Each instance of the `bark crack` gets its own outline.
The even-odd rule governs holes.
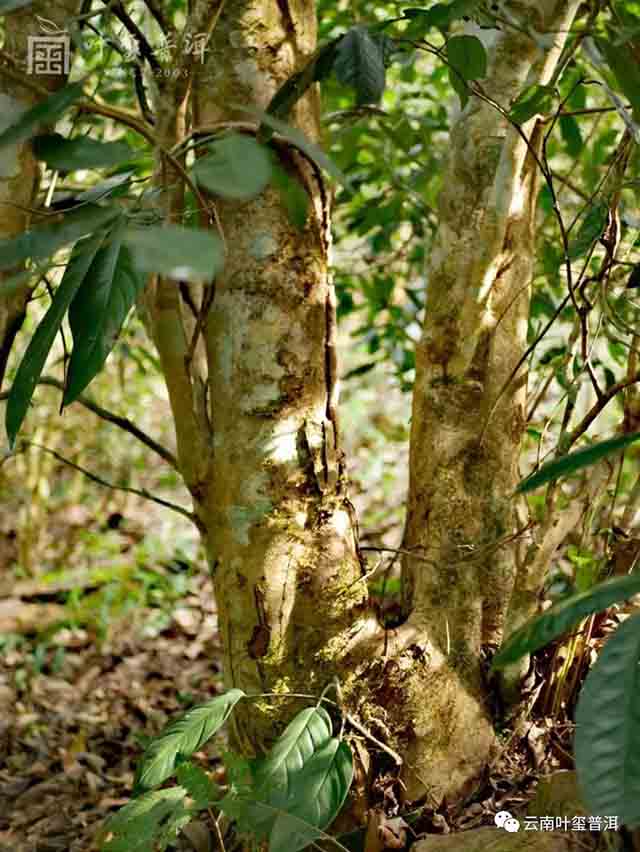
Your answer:
[[[325,415],[333,427],[333,449],[338,450],[339,440],[338,417],[337,411],[338,391],[337,328],[337,317],[335,291],[332,284],[329,285],[325,306],[325,378],[327,397]]]
[[[289,0],[277,0],[277,4],[283,20],[285,30],[292,35],[296,35],[296,28],[295,21],[291,12],[289,4]]]

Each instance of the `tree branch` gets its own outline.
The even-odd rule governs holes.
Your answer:
[[[135,39],[139,47],[141,56],[146,60],[151,68],[155,72],[160,71],[162,67],[155,55],[145,36],[129,15],[124,6],[120,0],[116,0],[116,2],[108,2],[108,0],[102,0],[105,4],[109,5],[111,9],[127,30]]]
[[[21,444],[21,448],[33,447],[49,454],[62,463],[81,473],[93,482],[109,489],[133,494],[147,500],[154,502],[187,518],[191,521],[201,530],[201,525],[197,515],[179,505],[163,499],[152,494],[145,489],[138,489],[126,486],[121,486],[111,483],[63,456],[55,450],[31,441],[23,440]]]
[[[601,396],[569,435],[567,439],[567,451],[587,430],[591,424],[602,411],[609,402],[623,390],[635,384],[640,381],[640,370],[635,375],[620,381],[611,386],[607,391],[601,392]]]
[[[171,466],[174,470],[178,470],[177,459],[171,452],[141,430],[136,424],[126,417],[119,415],[104,408],[90,398],[83,394],[76,399],[77,402],[100,418],[135,436],[139,441],[158,455]],[[43,375],[37,384],[64,390],[64,383],[53,377]],[[0,398],[4,398],[8,394],[2,394]]]
[[[164,34],[167,35],[174,32],[173,24],[165,17],[164,12],[160,4],[157,0],[144,0],[145,4],[156,21]]]

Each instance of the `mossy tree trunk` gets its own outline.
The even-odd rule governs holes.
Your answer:
[[[175,418],[179,460],[205,538],[214,576],[224,650],[225,683],[252,693],[318,693],[337,676],[347,709],[403,757],[404,798],[433,803],[468,792],[489,758],[494,737],[480,662],[482,647],[498,641],[517,566],[513,550],[493,547],[517,526],[510,499],[524,424],[524,385],[509,388],[492,412],[494,401],[525,346],[538,183],[531,149],[493,106],[473,97],[452,132],[450,161],[440,204],[440,231],[431,257],[425,330],[418,352],[412,427],[410,487],[405,546],[417,555],[404,563],[406,623],[386,635],[368,607],[366,585],[347,488],[336,410],[335,299],[329,274],[328,187],[306,158],[279,138],[272,144],[282,165],[306,187],[314,208],[303,233],[291,224],[278,194],[272,188],[246,203],[211,201],[206,215],[224,234],[227,259],[214,291],[191,287],[189,302],[207,316],[197,347],[190,343],[196,322],[174,281],[154,280],[146,296],[148,326],[159,350]],[[190,25],[194,33],[213,26],[206,63],[196,67],[190,88],[178,79],[164,82],[158,100],[157,134],[166,150],[190,132],[210,133],[232,125],[248,132],[252,119],[234,104],[252,104],[263,110],[278,87],[305,62],[317,44],[314,0],[236,0],[228,4],[194,3]],[[526,0],[513,9],[550,42],[546,48],[516,30],[498,34],[483,92],[505,106],[528,84],[550,82],[579,0]],[[235,741],[249,754],[265,749],[300,706],[295,700],[261,700],[236,717]],[[290,121],[316,140],[319,135],[319,96],[312,90],[297,105]],[[166,218],[176,218],[183,203],[174,173],[159,150],[157,180],[165,189]],[[534,119],[523,129],[534,151],[540,146],[539,129]],[[360,801],[366,803],[367,758],[361,755]],[[372,772],[389,763],[390,756],[373,748]],[[486,547],[491,556],[460,565],[467,553],[481,554]]]

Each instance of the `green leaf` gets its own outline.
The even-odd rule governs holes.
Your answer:
[[[269,838],[269,852],[297,852],[306,848],[311,844],[325,836],[324,832],[295,816],[287,813],[279,813],[276,817]]]
[[[17,122],[9,127],[0,134],[0,148],[10,144],[15,144],[30,138],[37,130],[40,125],[52,123],[83,95],[82,83],[73,83],[59,90],[49,97],[24,113]]]
[[[123,324],[144,282],[133,266],[130,253],[122,243],[126,222],[123,217],[114,227],[97,253],[69,308],[69,319],[74,343],[68,369],[63,404],[67,406],[76,399],[100,371],[112,349]]]
[[[640,593],[640,575],[629,575],[608,580],[598,584],[581,593],[563,599],[542,614],[531,619],[511,635],[492,661],[492,668],[497,669],[508,665],[527,654],[532,653],[567,632],[583,618]]]
[[[332,734],[332,724],[331,719],[323,707],[311,707],[303,710],[292,720],[276,742],[265,760],[258,765],[255,775],[255,785],[257,797],[276,807],[282,807],[288,797],[293,786],[297,786],[300,771],[313,755],[316,750],[328,742]]]
[[[80,202],[92,202],[101,200],[108,196],[117,197],[127,193],[129,181],[134,172],[132,171],[126,171],[126,172],[115,174],[96,184],[89,189],[85,190],[78,194],[77,199]]]
[[[186,790],[187,794],[194,802],[195,807],[199,810],[206,808],[214,801],[218,798],[218,792],[219,788],[212,781],[206,772],[200,767],[188,761],[185,761],[177,766],[176,773],[178,784]]]
[[[448,71],[449,82],[460,98],[461,104],[461,108],[464,109],[469,100],[469,88],[467,84],[456,72],[453,68],[449,68]]]
[[[426,33],[430,29],[434,27],[442,29],[446,28],[451,21],[451,7],[442,3],[437,3],[428,9],[410,8],[404,9],[403,13],[404,17],[419,23],[421,30]],[[419,32],[412,30],[411,35],[419,35]]]
[[[52,168],[68,171],[76,169],[92,169],[117,165],[130,159],[135,156],[135,152],[124,142],[103,142],[87,137],[79,137],[72,139],[67,139],[59,134],[55,133],[36,136],[32,143],[35,156],[39,159],[44,161]]]
[[[186,228],[175,225],[164,225],[141,228],[130,228],[125,235],[124,240],[131,250],[137,268],[142,274],[158,273],[174,279],[195,282],[211,282],[221,271],[224,260],[223,248],[219,237],[213,232],[202,229]]]
[[[583,141],[579,125],[575,118],[572,116],[565,115],[560,117],[559,122],[560,129],[568,154],[573,157],[577,157],[582,152],[583,146]]]
[[[527,88],[520,94],[513,104],[509,113],[509,118],[516,124],[520,125],[524,123],[534,116],[539,114],[544,115],[550,112],[553,108],[555,93],[554,87],[546,85],[535,85]]]
[[[108,819],[102,832],[103,837],[109,838],[101,846],[102,852],[158,852],[158,840],[164,840],[160,848],[165,849],[172,833],[175,838],[178,830],[193,817],[185,806],[186,790],[181,787],[175,787],[157,791],[149,792],[131,801]]]
[[[447,43],[447,55],[451,65],[466,82],[484,77],[487,69],[487,57],[485,49],[482,43],[477,37],[464,35],[451,37]]]
[[[36,260],[53,255],[57,250],[102,227],[120,215],[116,207],[106,207],[88,204],[65,214],[62,220],[50,225],[42,225],[25,232],[14,238],[0,240],[0,270],[14,267],[29,258]]]
[[[635,614],[623,622],[605,644],[597,661],[587,677],[576,708],[575,761],[579,782],[585,800],[592,814],[618,816],[621,823],[632,829],[640,825],[640,614]]]
[[[281,121],[261,110],[244,106],[237,106],[244,111],[253,114],[262,120],[262,122],[278,133],[305,153],[308,158],[330,174],[334,178],[350,189],[350,182],[346,176],[324,152],[321,148],[312,142],[300,131]]]
[[[299,72],[291,76],[278,90],[267,107],[267,112],[279,119],[286,120],[295,104],[305,93],[314,82],[319,82],[327,77],[332,71],[339,42],[344,37],[340,36],[319,48],[304,68]],[[256,136],[263,141],[267,141],[273,133],[261,125]]]
[[[333,737],[323,747],[316,751],[295,776],[295,785],[290,788],[288,800],[284,809],[289,814],[318,829],[324,829],[332,823],[344,803],[353,779],[353,764],[351,752],[347,744]],[[282,815],[275,820],[270,839],[270,852],[284,852],[288,849]],[[296,846],[288,852],[296,852],[305,846]]]
[[[31,339],[17,371],[7,402],[5,421],[10,447],[14,446],[16,437],[20,429],[53,342],[71,302],[83,282],[104,238],[104,232],[100,232],[84,239],[76,244],[66,268],[60,285],[56,291],[50,306]]]
[[[386,80],[383,48],[379,40],[373,39],[365,26],[355,26],[346,33],[337,46],[337,54],[333,65],[336,76],[340,82],[355,89],[358,105],[377,104],[383,96]]]
[[[208,154],[198,159],[193,168],[193,173],[198,183],[210,191],[225,198],[243,201],[250,199],[260,194],[269,182],[271,175],[271,161],[268,150],[252,137],[244,134],[228,134],[208,146]]]
[[[598,201],[591,206],[582,222],[575,238],[571,243],[569,247],[569,257],[573,260],[587,253],[591,248],[594,243],[603,232],[607,221],[608,211],[608,206],[602,201]]]
[[[575,472],[585,467],[590,466],[607,456],[621,450],[640,439],[640,432],[637,432],[593,444],[585,448],[561,457],[544,465],[537,471],[520,482],[516,490],[519,493],[525,493],[558,478]]]
[[[414,20],[419,20],[425,32],[430,28],[435,27],[444,30],[453,22],[474,12],[480,4],[481,0],[455,0],[451,4],[437,3],[428,9],[410,8],[402,10],[404,17]]]
[[[482,77],[486,74],[487,58],[484,47],[477,37],[469,36],[454,36],[447,43],[447,50],[449,62],[449,79],[452,86],[461,99],[461,108],[465,107],[469,99],[469,89],[467,83],[472,80]]]
[[[631,103],[636,120],[640,119],[640,67],[630,43],[614,44],[608,39],[596,38],[595,41],[600,52],[606,60],[616,79],[621,91]]]
[[[318,748],[304,762],[290,768],[288,787],[286,792],[281,786],[277,795],[271,795],[272,790],[266,790],[267,796],[261,801],[261,792],[244,790],[239,795],[233,791],[217,804],[227,816],[236,820],[242,831],[251,831],[259,839],[269,838],[269,852],[297,852],[315,840],[324,835],[323,831],[335,818],[344,803],[353,779],[353,765],[351,751],[345,743],[336,738],[331,738]]]
[[[178,757],[189,757],[201,748],[222,726],[237,703],[245,694],[242,690],[233,689],[205,703],[196,706],[171,723],[151,742],[142,759],[136,778],[136,789],[140,790],[149,789],[159,785],[171,775],[175,770]]]
[[[304,230],[310,209],[310,199],[308,194],[299,179],[291,175],[280,165],[274,163],[271,178],[272,183],[278,191],[288,214],[290,222],[299,230]]]

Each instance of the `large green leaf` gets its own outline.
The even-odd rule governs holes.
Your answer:
[[[353,779],[353,765],[351,752],[347,744],[336,738],[330,738],[298,764],[293,763],[286,772],[287,788],[282,788],[282,780],[275,772],[274,777],[277,788],[233,791],[217,804],[222,811],[237,822],[242,832],[250,831],[260,840],[269,839],[269,852],[297,852],[324,835],[323,829],[331,824],[343,805]],[[302,750],[297,753],[302,758]]]
[[[358,105],[377,104],[384,93],[386,78],[383,47],[381,42],[373,38],[365,26],[355,26],[346,33],[337,46],[337,52],[333,66],[336,76],[340,82],[355,89]]]
[[[527,88],[520,94],[511,107],[509,114],[510,119],[516,124],[521,125],[534,116],[538,114],[544,115],[552,111],[555,94],[555,90],[552,86],[544,85],[534,85]]]
[[[191,819],[192,815],[185,805],[186,790],[178,786],[171,788],[149,792],[131,801],[108,819],[102,832],[103,837],[107,838],[101,847],[102,852],[158,852],[158,843],[163,850],[172,838],[176,836],[179,829]]]
[[[299,130],[263,111],[254,108],[243,106],[243,110],[252,114],[261,119],[263,123],[287,139],[305,153],[307,157],[345,186],[350,189],[350,183],[347,177],[325,153],[319,146],[312,142]]]
[[[585,448],[563,456],[544,465],[537,471],[521,481],[515,490],[520,493],[525,493],[551,481],[573,473],[583,468],[594,464],[609,455],[618,452],[636,441],[640,440],[640,432],[637,432],[593,444]]]
[[[449,61],[454,68],[465,80],[470,81],[484,77],[487,69],[487,57],[485,49],[481,41],[475,36],[460,35],[450,38],[447,43],[447,53]]]
[[[0,147],[21,142],[31,137],[40,125],[52,123],[83,95],[82,83],[73,83],[59,90],[49,97],[24,113],[17,122],[9,127],[0,134]]]
[[[67,310],[83,281],[97,253],[104,238],[104,232],[99,232],[78,242],[74,248],[59,287],[55,293],[50,306],[37,328],[29,343],[18,369],[8,397],[5,420],[10,446],[14,446],[15,440],[26,414],[47,357]]]
[[[346,798],[353,779],[353,764],[351,752],[347,744],[333,737],[321,748],[316,751],[295,776],[295,785],[290,788],[288,799],[283,809],[288,814],[317,829],[323,829],[331,824],[340,810]],[[305,845],[297,845],[293,848],[287,845],[287,824],[285,815],[280,815],[276,820],[272,829],[270,839],[270,852],[296,852]]]
[[[242,201],[255,197],[265,188],[271,178],[271,160],[268,150],[253,137],[242,134],[228,134],[208,146],[208,153],[197,160],[193,168],[193,173],[198,183],[213,193],[223,197]]]
[[[288,78],[272,98],[267,108],[267,112],[279,119],[286,120],[295,103],[300,99],[314,82],[319,82],[329,75],[333,68],[338,46],[343,36],[336,38],[319,48],[302,70]],[[257,134],[258,138],[268,141],[273,131],[261,126]]]
[[[546,645],[568,631],[584,617],[603,610],[615,603],[625,600],[640,593],[640,575],[631,575],[611,579],[598,584],[583,592],[561,600],[542,614],[531,619],[511,635],[492,661],[492,669],[499,669],[512,663],[526,654],[531,653]]]
[[[70,306],[69,319],[74,343],[68,369],[63,404],[68,405],[78,397],[102,368],[115,343],[122,326],[143,284],[143,280],[134,268],[129,251],[123,244],[126,222],[123,217],[114,227],[97,253],[87,273]]]
[[[269,852],[296,852],[306,848],[311,844],[325,836],[324,832],[295,816],[287,813],[279,813],[274,822],[269,838]]]
[[[461,102],[463,109],[469,99],[468,82],[485,76],[487,65],[487,58],[485,49],[479,39],[473,36],[462,35],[452,37],[447,43],[447,54],[449,62],[449,78],[452,86],[461,98]]]
[[[135,154],[128,144],[120,141],[112,142],[102,142],[85,136],[72,139],[67,139],[58,133],[41,135],[34,138],[32,145],[36,157],[44,161],[52,168],[69,171],[76,169],[92,169],[113,166],[131,159]]]
[[[149,745],[142,759],[136,778],[136,790],[145,790],[157,786],[174,773],[178,757],[189,757],[213,736],[224,723],[237,703],[245,694],[242,690],[232,689],[224,694],[193,708],[167,726]]]
[[[289,724],[272,748],[266,759],[258,765],[255,775],[255,787],[259,798],[263,799],[273,806],[280,807],[289,797],[292,787],[297,785],[300,771],[318,749],[330,740],[332,733],[332,721],[323,706],[303,709]]]
[[[640,614],[636,614],[625,621],[606,642],[596,663],[586,679],[576,710],[575,760],[578,777],[584,798],[593,814],[617,816],[622,824],[632,829],[640,825]]]
[[[143,274],[156,273],[179,280],[195,282],[211,282],[221,270],[224,259],[223,247],[219,238],[214,232],[202,229],[187,228],[175,225],[164,225],[141,228],[130,228],[125,235],[124,241],[131,249],[136,267]]]
[[[62,220],[50,225],[42,225],[25,232],[14,238],[0,240],[0,270],[14,267],[29,258],[36,260],[50,256],[62,247],[71,243],[86,235],[95,231],[107,224],[120,214],[116,207],[104,207],[92,204],[86,204],[67,213]]]

